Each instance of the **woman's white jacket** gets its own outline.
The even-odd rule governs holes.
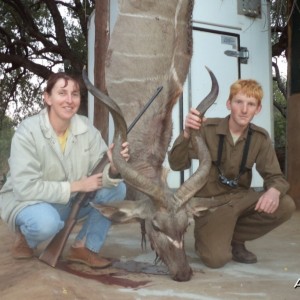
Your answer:
[[[70,183],[89,175],[107,150],[107,146],[100,133],[95,127],[90,124],[88,118],[76,114],[72,118],[67,141],[64,153],[62,153],[57,137],[49,121],[47,109],[43,109],[40,113],[24,120],[20,125],[13,136],[9,161],[10,170],[5,184],[0,192],[0,209],[1,217],[14,231],[16,216],[20,210],[27,206],[40,202],[57,203],[66,204],[72,196],[70,190]],[[103,171],[103,187],[109,187],[116,186],[121,180],[109,178],[109,163]]]

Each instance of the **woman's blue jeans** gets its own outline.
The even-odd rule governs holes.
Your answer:
[[[25,238],[30,248],[35,248],[40,243],[47,240],[58,233],[63,228],[70,211],[72,199],[65,205],[62,204],[40,203],[28,206],[21,210],[16,219],[16,224]],[[78,215],[78,219],[86,217],[81,229],[77,235],[76,240],[83,240],[85,237],[85,247],[94,252],[99,252],[105,241],[109,229],[111,225],[111,221],[106,218],[97,210],[87,203],[86,205],[81,208]],[[99,204],[105,204],[111,202],[124,200],[126,192],[126,185],[122,182],[115,187],[111,188],[103,188],[98,190],[91,202]]]

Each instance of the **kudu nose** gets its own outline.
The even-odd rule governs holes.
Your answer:
[[[189,266],[189,269],[183,270],[178,271],[172,278],[174,280],[180,282],[189,281],[191,278],[193,274],[193,272],[191,268]]]

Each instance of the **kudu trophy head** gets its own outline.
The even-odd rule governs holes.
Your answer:
[[[125,181],[136,193],[131,192],[134,196],[135,200],[127,200],[117,203],[106,205],[92,205],[96,208],[106,217],[117,223],[126,222],[133,220],[145,220],[145,225],[146,233],[150,241],[152,249],[156,252],[157,256],[166,264],[173,279],[179,281],[186,281],[190,279],[192,274],[192,270],[189,265],[184,248],[184,235],[189,224],[189,216],[194,215],[199,216],[202,212],[210,209],[214,209],[223,203],[217,202],[212,198],[201,198],[193,197],[198,190],[204,185],[211,166],[211,158],[205,143],[200,135],[192,132],[192,142],[197,151],[200,164],[198,168],[194,174],[178,188],[175,192],[168,187],[165,177],[148,178],[144,173],[135,169],[121,157],[120,153],[122,144],[127,139],[127,128],[125,120],[121,111],[117,104],[108,96],[104,94],[93,86],[89,81],[85,73],[83,77],[88,90],[104,104],[109,110],[113,118],[115,127],[113,156],[114,162]],[[218,84],[213,73],[209,70],[212,81],[212,88],[208,96],[198,105],[197,109],[203,114],[214,102],[218,94]],[[157,175],[162,172],[163,166],[157,169]],[[134,144],[131,144],[129,149],[134,148]],[[145,147],[149,147],[145,140]],[[136,158],[131,156],[130,161]]]
[[[105,77],[108,96],[95,89],[85,77],[86,84],[91,93],[107,106],[113,118],[115,127],[113,157],[116,166],[127,184],[128,190],[126,200],[115,205],[98,207],[101,213],[115,222],[124,222],[134,219],[145,220],[145,228],[152,247],[162,261],[166,264],[173,279],[179,281],[188,281],[191,277],[192,271],[188,263],[184,248],[184,234],[188,225],[188,211],[197,212],[196,206],[204,209],[216,205],[212,199],[192,199],[195,194],[205,183],[211,164],[210,155],[200,135],[192,133],[192,141],[198,152],[200,164],[198,170],[174,193],[166,183],[166,173],[163,165],[172,135],[172,110],[182,92],[189,68],[192,54],[192,34],[191,17],[194,4],[192,0],[121,0],[119,4],[119,14],[111,35],[106,58]],[[127,137],[126,128],[138,114],[147,100],[160,85],[163,89]],[[209,71],[212,81],[211,92],[198,108],[203,114],[216,99],[218,92],[218,85],[213,73]],[[127,139],[130,143],[130,159],[127,163],[120,156],[121,143]]]

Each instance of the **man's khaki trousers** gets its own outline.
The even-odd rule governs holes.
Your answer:
[[[250,189],[249,191],[245,191],[218,196],[222,198],[226,197],[229,201],[228,204],[221,206],[214,211],[200,217],[195,217],[195,226],[194,230],[195,242],[195,249],[204,264],[212,268],[220,268],[232,259],[231,244],[231,240],[243,242],[256,239],[269,232],[290,218],[295,209],[295,204],[293,200],[290,196],[286,195],[281,198],[278,209],[272,214],[261,213],[254,210],[256,204],[258,200],[263,193]]]

